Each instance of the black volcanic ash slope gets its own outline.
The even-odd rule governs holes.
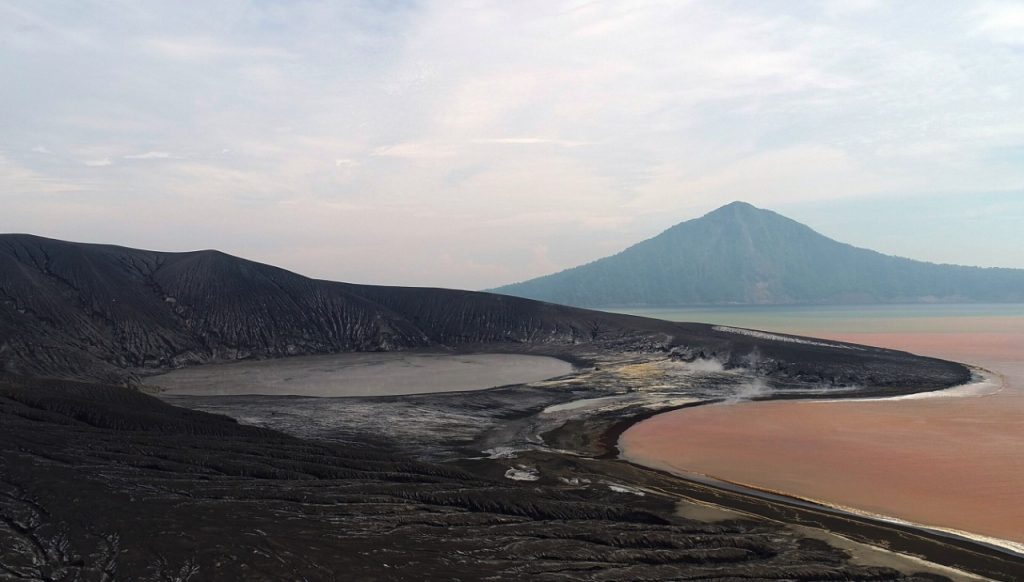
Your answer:
[[[888,350],[835,348],[825,344],[784,342],[724,331],[702,324],[682,324],[585,310],[494,294],[438,289],[368,286],[313,280],[284,270],[211,251],[165,253],[110,246],[64,242],[27,235],[0,235],[0,371],[20,375],[123,382],[142,369],[156,370],[203,362],[333,352],[465,347],[521,351],[539,348],[564,352],[576,346],[619,351],[666,351],[675,348],[686,357],[712,356],[731,366],[748,366],[754,353],[760,371],[783,380],[805,380],[909,389],[946,386],[963,381],[969,375],[963,366]]]
[[[737,201],[695,220],[680,223],[651,239],[639,243],[615,255],[551,275],[494,289],[499,293],[583,307],[606,306],[672,306],[706,304],[755,304],[954,301],[1024,302],[1024,270],[941,265],[889,256],[834,241],[791,219]]]
[[[254,354],[267,355],[412,346],[427,342],[420,332],[399,317],[392,317],[340,286],[329,287],[278,269],[244,261],[213,251],[173,254],[152,252],[109,246],[75,244],[23,235],[0,236],[0,354],[6,370],[28,375],[77,374],[100,378],[119,369],[140,366],[166,366],[221,357],[230,358]]]
[[[932,577],[905,575],[888,568],[853,564],[842,551],[765,521],[753,519],[705,524],[673,516],[673,501],[616,493],[608,489],[522,484],[457,467],[412,461],[393,450],[348,447],[304,441],[213,415],[181,409],[127,388],[49,380],[14,381],[0,377],[0,580],[145,581],[410,580],[533,580],[544,581],[762,579],[794,580],[937,581]]]
[[[27,235],[0,235],[0,370],[21,374],[116,380],[128,368],[162,368],[214,360],[350,351],[367,351],[494,342],[588,342],[607,331],[623,329],[610,321],[623,318],[492,295],[434,289],[408,289],[352,285],[311,279],[284,270],[211,251],[164,253],[101,245],[71,243]]]

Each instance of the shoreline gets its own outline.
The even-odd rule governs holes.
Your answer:
[[[699,502],[779,521],[796,526],[811,526],[882,549],[917,558],[939,565],[999,580],[1014,580],[1015,573],[1024,569],[1024,543],[948,528],[927,525],[824,501],[722,479],[713,476],[645,464],[625,458],[619,446],[621,435],[634,425],[660,414],[681,409],[724,402],[721,398],[648,412],[619,420],[597,437],[606,452],[597,458],[618,462],[680,481],[691,491],[709,490],[704,499],[696,498]],[[973,385],[999,381],[997,393],[1005,388],[1006,381],[1003,375],[978,366],[963,364],[972,371],[972,380],[955,386],[882,397],[871,393],[855,395],[838,395],[822,400],[818,395],[789,395],[754,398],[749,401],[802,400],[809,402],[842,402],[900,400],[920,393],[932,398],[931,393],[962,389]],[[828,517],[834,528],[821,523],[823,515]],[[803,522],[814,515],[810,523]],[[876,392],[890,392],[884,388]]]
[[[817,579],[869,579],[887,565],[907,576],[921,570],[854,560],[841,545],[818,544],[787,524],[801,523],[839,537],[877,541],[878,524],[717,490],[618,460],[596,460],[553,451],[526,451],[519,462],[538,465],[542,482],[536,485],[508,480],[509,460],[447,458],[451,464],[416,458],[425,451],[458,451],[475,447],[477,441],[458,441],[462,432],[443,432],[451,419],[510,430],[532,431],[531,417],[552,405],[608,392],[608,388],[659,386],[672,377],[649,376],[648,357],[605,356],[583,383],[566,380],[556,389],[522,387],[461,393],[472,397],[405,396],[405,404],[384,415],[379,400],[348,413],[365,423],[344,426],[351,432],[326,443],[300,433],[311,428],[310,420],[297,420],[298,432],[239,424],[240,415],[185,409],[125,388],[33,381],[9,388],[11,409],[0,410],[5,431],[19,435],[0,448],[0,457],[33,454],[71,460],[69,465],[10,463],[22,468],[26,487],[51,495],[43,500],[49,514],[92,527],[75,543],[89,550],[88,531],[121,532],[156,521],[163,531],[194,530],[205,554],[190,558],[176,541],[164,541],[145,528],[132,531],[119,555],[119,567],[131,572],[148,566],[155,545],[172,560],[193,559],[228,580],[257,570],[274,573],[315,568],[380,575],[380,557],[354,558],[352,552],[338,553],[331,540],[345,540],[365,557],[383,545],[388,548],[389,578],[423,580],[425,563],[444,579],[455,573],[472,580],[499,564],[508,564],[509,579],[522,579],[524,560],[557,577],[567,568],[604,571],[620,579],[675,579],[699,557],[707,573],[737,578],[791,577],[796,568]],[[970,572],[981,571],[1003,581],[1016,566],[945,543],[923,542],[916,531],[892,546],[898,553],[930,555],[935,546],[965,557]],[[675,512],[684,498],[705,500],[708,505],[740,508],[747,516],[734,526],[680,517]],[[411,413],[429,424],[416,423],[390,443],[382,439],[390,420]],[[257,525],[281,542],[250,558],[252,539],[241,535]],[[570,425],[565,431],[592,445],[610,422],[595,422]],[[99,425],[92,429],[67,420],[87,413]],[[512,545],[494,530],[499,527],[527,543]],[[710,400],[713,377],[693,390]],[[225,555],[246,555],[246,563],[223,566]],[[457,550],[475,556],[454,564],[449,558]],[[72,502],[88,486],[90,504]],[[657,540],[681,540],[666,552]],[[353,437],[373,434],[379,447]],[[396,525],[415,535],[393,538]],[[723,560],[706,561],[704,551],[722,555]],[[592,560],[614,550],[616,560]],[[393,508],[381,520],[380,503]],[[74,496],[53,483],[76,487]],[[122,517],[127,511],[136,519],[126,525]],[[763,549],[752,562],[750,547]]]
[[[1011,580],[1003,572],[1015,571],[1016,564],[1007,566],[982,551],[980,557],[970,550],[973,546],[965,542],[959,547],[954,543],[922,538],[920,532],[910,528],[893,533],[892,528],[882,528],[877,522],[861,517],[833,514],[827,525],[822,526],[824,508],[793,508],[792,503],[768,502],[749,493],[733,492],[722,501],[720,487],[717,493],[706,493],[713,486],[701,485],[702,495],[707,504],[736,509],[752,516],[761,516],[777,523],[810,526],[875,547],[890,546],[896,554],[911,556],[923,555],[927,561],[939,566],[957,568],[933,557],[951,552],[962,557],[969,566],[959,568],[971,572],[982,572],[999,580]],[[696,482],[666,471],[655,473],[657,469],[618,459],[618,438],[630,427],[646,419],[668,411],[720,402],[727,399],[711,397],[703,400],[656,409],[632,409],[633,415],[623,414],[609,424],[595,424],[559,428],[568,436],[576,435],[597,445],[594,452],[581,457],[599,458],[608,478],[618,475],[620,482],[631,483],[620,468],[642,469],[642,473],[631,472],[637,479],[633,484],[643,487],[656,484],[660,486],[662,493],[651,492],[655,495],[695,498]],[[922,385],[892,385],[865,389],[849,388],[829,395],[833,398],[851,399],[868,396],[889,396],[947,390],[963,384],[953,386],[929,383]],[[587,353],[547,348],[529,350],[528,354],[555,357],[575,366],[572,377],[584,371],[604,370],[607,363],[600,358],[588,358]],[[753,401],[764,400],[798,399],[812,401],[822,398],[822,394],[808,391],[801,393],[780,393],[749,398]],[[500,400],[503,395],[501,386],[458,393],[463,394],[493,395]],[[525,408],[517,414],[527,416],[552,405],[538,401],[537,408]],[[664,354],[648,354],[643,357],[629,359],[630,363],[647,363],[652,357],[660,361]],[[506,350],[482,350],[476,345],[475,349],[455,350],[454,353],[501,353]],[[574,448],[569,442],[563,451],[549,448],[548,452],[563,458]],[[411,396],[377,396],[370,400],[407,399]],[[415,399],[426,399],[451,393],[413,395]],[[555,406],[572,402],[572,395],[566,394],[571,400],[557,399]],[[580,363],[591,364],[581,371]],[[506,404],[496,401],[488,406]],[[511,418],[504,413],[503,420]],[[617,357],[616,364],[623,364]]]
[[[972,373],[972,378],[969,382],[936,390],[928,390],[886,397],[868,396],[858,397],[809,399],[808,403],[841,403],[903,401],[930,398],[940,398],[944,397],[957,398],[965,397],[976,398],[991,396],[1002,392],[1008,385],[1004,374],[978,366],[969,364],[964,364]],[[987,384],[996,384],[997,388],[993,391],[978,394],[974,393],[960,394],[972,388],[976,389]],[[946,395],[942,393],[956,391],[958,393]]]
[[[861,390],[856,392],[840,391],[827,398],[822,398],[823,394],[815,393],[774,394],[750,398],[747,402],[761,402],[795,400],[808,403],[831,402],[857,402],[899,400],[915,397],[942,397],[930,395],[940,392],[962,389],[971,385],[984,383],[988,380],[976,380],[976,373],[989,374],[1001,383],[998,393],[1005,387],[1005,379],[1002,374],[969,364],[961,364],[973,373],[971,381],[951,386],[928,388],[911,392],[895,391],[889,387]],[[622,418],[597,435],[597,443],[605,451],[594,458],[605,459],[620,459],[622,452],[619,445],[620,436],[633,426],[661,414],[683,409],[726,402],[726,398],[713,398],[671,407],[661,408]]]
[[[794,527],[811,527],[877,548],[940,566],[999,581],[1014,582],[1024,567],[1024,555],[1007,548],[967,537],[906,522],[888,520],[877,517],[855,513],[811,501],[708,478],[702,479],[694,475],[684,476],[674,472],[617,458],[612,462],[656,475],[667,483],[654,488],[641,484],[639,488],[652,493],[712,506],[777,522]]]
[[[645,465],[624,459],[619,459],[635,465],[664,472],[682,479],[770,500],[791,503],[823,510],[829,510],[838,514],[856,517],[905,527],[963,542],[975,543],[1006,554],[1011,557],[1024,559],[1024,543],[945,527],[928,525],[878,513],[871,512],[818,499],[805,497],[750,484],[722,479],[716,476],[690,472],[683,472]]]

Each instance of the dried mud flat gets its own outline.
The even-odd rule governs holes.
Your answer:
[[[259,396],[167,396],[167,402],[125,388],[60,381],[6,379],[0,385],[0,533],[0,579],[23,580],[524,580],[682,580],[691,579],[904,580],[971,579],[966,575],[893,554],[872,554],[850,541],[784,523],[823,526],[846,537],[925,556],[944,555],[957,564],[1004,580],[1020,563],[920,533],[718,489],[614,460],[614,442],[623,427],[653,412],[715,399],[749,396],[757,378],[746,370],[726,370],[660,354],[567,351],[560,355],[577,363],[579,373],[552,381],[473,392],[345,399]],[[784,382],[773,387],[774,394],[798,398],[812,393]],[[732,508],[726,519],[708,517],[707,508]]]
[[[569,362],[550,357],[518,354],[463,354],[416,352],[374,352],[370,353],[348,353],[238,362],[183,368],[146,379],[145,386],[156,388],[161,395],[227,396],[234,395],[282,395],[324,397],[389,396],[425,393],[473,391],[499,386],[534,382],[571,373],[573,369]]]

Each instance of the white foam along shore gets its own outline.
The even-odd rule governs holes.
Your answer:
[[[835,511],[930,532],[964,539],[999,548],[1020,557],[1024,557],[1024,543],[973,533],[958,529],[919,523],[890,516],[867,511],[856,508],[812,498],[797,496],[783,492],[775,491],[756,487],[742,483],[721,480],[711,476],[704,476],[709,480],[729,484],[756,494],[760,492],[767,493],[780,497],[794,499],[810,504],[825,507]]]
[[[724,480],[711,475],[681,470],[666,464],[656,463],[648,465],[631,459],[631,462],[668,472],[684,479],[718,487],[752,496],[770,500],[780,500],[821,509],[825,509],[835,513],[844,514],[898,525],[930,533],[974,542],[989,546],[1019,557],[1024,557],[1024,543],[984,535],[946,527],[929,525],[871,512],[818,499],[801,496],[735,481]]]
[[[997,394],[1005,388],[1006,382],[1002,375],[979,367],[969,366],[973,375],[970,381],[966,383],[940,390],[920,392],[888,397],[874,397],[802,400],[803,404],[874,402],[914,400],[944,398],[982,397]]]
[[[821,403],[911,400],[933,398],[964,397],[973,397],[986,396],[1000,392],[1005,386],[1005,379],[999,374],[979,367],[967,365],[972,373],[972,379],[967,383],[940,390],[920,392],[888,397],[874,397],[802,400],[805,404]],[[856,345],[782,335],[763,331],[727,326],[717,325],[712,328],[717,331],[748,336],[766,340],[834,348],[857,350],[866,349]],[[748,400],[746,397],[738,400]]]

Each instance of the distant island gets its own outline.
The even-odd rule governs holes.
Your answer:
[[[743,202],[733,202],[700,218],[680,223],[615,255],[557,273],[490,290],[497,293],[580,307],[669,307],[691,305],[740,304],[818,304],[965,302],[1024,302],[1024,269],[988,268],[936,264],[887,255],[835,241],[794,220]]]

